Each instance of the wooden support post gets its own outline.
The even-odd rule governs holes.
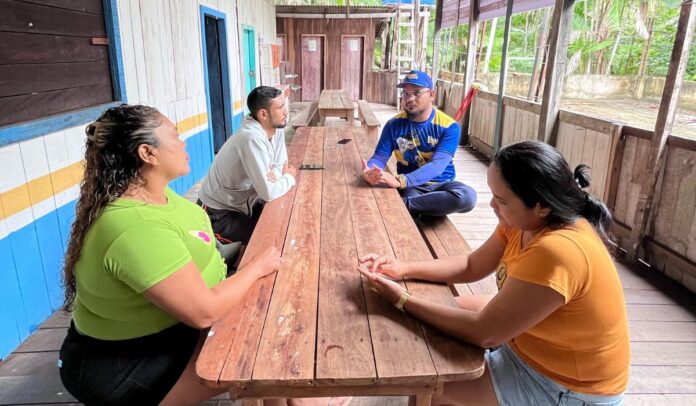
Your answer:
[[[548,20],[550,16],[550,8],[546,8],[542,20],[540,29],[537,37],[534,63],[528,89],[528,99],[534,101],[533,99],[538,78],[541,78],[541,68],[540,70],[541,61],[546,55],[545,48],[546,50],[546,45],[548,25]]]
[[[421,46],[419,33],[420,19],[420,0],[413,0],[412,18],[411,18],[413,25],[411,28],[411,39],[413,42],[411,48],[412,68],[416,69],[421,70],[420,61],[418,57]]]
[[[439,72],[439,59],[441,39],[442,12],[444,0],[437,0],[436,7],[436,12],[434,29],[433,42],[432,69],[432,80],[436,85]]]
[[[467,46],[467,51],[466,68],[463,80],[463,88],[462,97],[464,98],[467,92],[471,87],[475,78],[476,66],[476,60],[479,18],[479,0],[471,0],[469,11],[469,30]],[[468,109],[463,118],[460,136],[460,145],[464,145],[468,143],[469,128],[470,114]]]
[[[554,146],[555,142],[554,129],[558,115],[565,69],[567,50],[572,29],[572,19],[575,0],[556,0],[554,8],[548,58],[544,79],[545,83],[538,130],[538,139]]]
[[[499,82],[495,128],[493,140],[493,153],[494,155],[501,146],[503,123],[503,111],[504,107],[503,103],[508,64],[507,61],[507,54],[509,43],[509,35],[511,24],[511,20],[513,5],[513,0],[507,0],[507,5],[504,32],[501,67]]]
[[[643,180],[639,196],[633,225],[630,236],[630,245],[628,249],[628,258],[637,261],[656,197],[654,193],[664,160],[667,139],[673,127],[680,92],[683,81],[696,23],[696,7],[692,1],[684,1],[682,5],[674,44],[654,131],[653,137],[651,141],[650,152],[646,165],[647,173]]]
[[[458,2],[457,7],[457,11],[455,25],[451,28],[454,32],[455,36],[453,48],[452,57],[450,68],[451,75],[450,82],[450,93],[451,93],[453,82],[454,84],[456,73],[456,55],[460,42],[459,29],[460,9],[460,5]],[[452,44],[451,40],[449,44]]]

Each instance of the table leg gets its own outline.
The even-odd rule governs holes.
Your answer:
[[[409,397],[409,406],[430,406],[431,404],[432,394],[416,394],[418,395],[413,395]]]

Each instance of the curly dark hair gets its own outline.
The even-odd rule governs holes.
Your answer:
[[[125,104],[107,109],[98,119],[87,126],[86,132],[84,174],[80,186],[80,193],[76,208],[76,217],[73,223],[65,259],[63,281],[65,290],[64,311],[71,311],[76,296],[75,266],[80,257],[83,242],[91,225],[101,214],[106,206],[122,196],[131,184],[143,185],[147,183],[140,173],[143,163],[137,153],[138,147],[143,144],[158,146],[155,130],[161,123],[161,114],[156,108],[146,106]]]

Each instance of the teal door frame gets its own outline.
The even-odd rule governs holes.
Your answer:
[[[253,26],[242,25],[243,35],[243,49],[244,57],[243,55],[244,65],[244,81],[246,96],[256,87],[257,68],[256,70],[256,56],[255,33]]]

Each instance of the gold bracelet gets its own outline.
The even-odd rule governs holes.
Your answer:
[[[396,178],[400,184],[399,188],[401,189],[405,189],[406,187],[406,179],[405,175],[401,174],[397,175]]]
[[[411,295],[411,294],[408,290],[404,289],[402,292],[400,297],[398,301],[395,305],[396,308],[402,311],[405,311],[404,307],[406,303]]]

